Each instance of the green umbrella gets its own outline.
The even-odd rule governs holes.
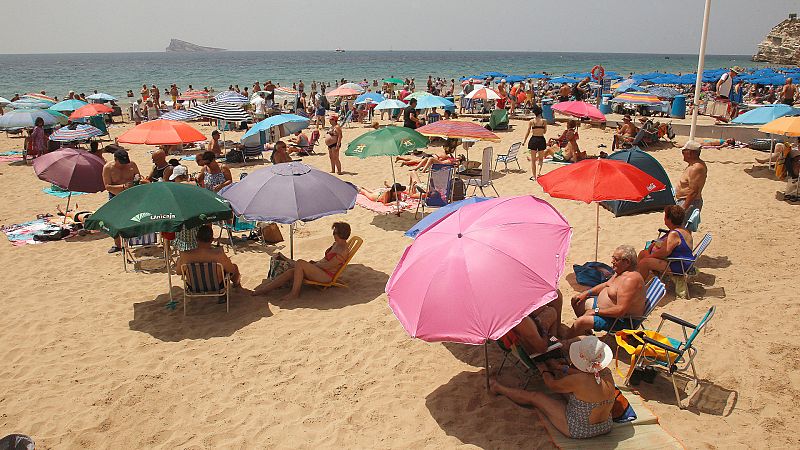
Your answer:
[[[417,91],[410,94],[404,98],[405,101],[409,101],[411,99],[418,99],[421,97],[433,95],[431,93],[423,91]]]
[[[156,182],[143,184],[125,190],[101,207],[86,220],[85,228],[102,231],[113,237],[131,238],[155,232],[177,232],[184,228],[194,228],[206,223],[231,219],[233,214],[228,202],[214,192],[193,185],[168,182]]]
[[[391,156],[397,156],[406,154],[413,150],[420,148],[426,147],[428,143],[428,138],[414,130],[406,127],[389,126],[366,133],[353,140],[348,146],[345,155],[350,156],[355,156],[363,159],[372,156],[388,156],[392,170],[393,185],[396,184],[394,165],[391,160]],[[398,200],[398,212],[399,210],[399,198]]]
[[[49,114],[53,116],[57,122],[61,125],[66,125],[69,121],[69,117],[55,110],[45,109],[44,111]]]
[[[380,81],[383,83],[398,84],[404,84],[404,80],[396,78],[387,78]]]

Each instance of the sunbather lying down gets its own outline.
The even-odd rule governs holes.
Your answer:
[[[384,183],[384,187],[373,190],[363,187],[359,188],[359,192],[370,200],[373,201],[388,204],[394,203],[400,200],[401,202],[404,195],[411,198],[420,198],[420,194],[415,191],[416,182],[412,184],[411,188],[412,188],[411,192],[404,194],[407,190],[407,187],[397,183],[390,185],[385,179]]]
[[[91,216],[92,212],[88,211],[83,211],[67,210],[66,212],[61,209],[60,205],[57,205],[58,216],[65,216],[70,219],[75,223],[84,224],[87,219]]]

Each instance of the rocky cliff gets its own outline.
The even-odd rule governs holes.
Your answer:
[[[177,39],[172,39],[169,45],[166,49],[167,52],[215,52],[224,51],[226,49],[201,46]]]
[[[800,65],[800,19],[798,19],[796,14],[790,14],[789,18],[776,25],[759,45],[757,54],[753,56],[753,61],[787,65]]]

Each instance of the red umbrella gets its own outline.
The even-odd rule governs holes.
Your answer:
[[[108,114],[113,112],[113,109],[103,104],[99,103],[90,103],[79,108],[72,113],[68,118],[73,120],[88,117],[94,116],[102,114]]]
[[[136,126],[119,136],[118,142],[122,143],[156,145],[175,145],[196,142],[205,141],[206,137],[200,132],[191,126],[183,122],[161,119],[146,122]]]
[[[102,178],[102,172],[105,162],[102,158],[82,150],[71,148],[65,148],[44,155],[34,160],[33,167],[38,178],[70,191],[67,204],[68,211],[72,191],[92,193],[105,190],[105,185]]]
[[[582,101],[570,101],[566,102],[561,102],[554,105],[552,109],[561,113],[567,115],[579,118],[588,118],[595,121],[604,122],[606,121],[606,117],[599,110],[599,109],[592,105]]]
[[[631,164],[621,161],[605,159],[591,159],[568,165],[554,170],[538,178],[538,182],[547,193],[554,197],[583,201],[587,203],[615,200],[639,202],[652,193],[663,190],[667,187],[658,180]],[[599,203],[597,203],[596,234],[596,249],[595,260],[597,259],[599,235]]]

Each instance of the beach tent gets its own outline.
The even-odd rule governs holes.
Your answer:
[[[631,149],[621,150],[611,154],[608,159],[623,161],[628,163],[643,171],[664,184],[667,188],[657,192],[651,193],[640,202],[618,201],[608,201],[602,202],[602,205],[613,213],[616,217],[661,209],[666,206],[675,204],[673,190],[669,177],[658,161],[652,156],[637,147],[632,147]]]

